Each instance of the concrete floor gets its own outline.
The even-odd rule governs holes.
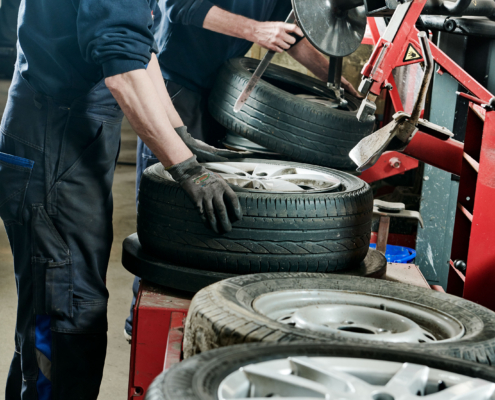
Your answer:
[[[109,323],[108,341],[109,341],[104,376],[99,398],[107,400],[125,399],[127,392],[130,346],[123,336],[124,322],[129,312],[130,303],[132,296],[131,288],[133,276],[122,267],[121,260],[122,243],[125,238],[136,231],[135,186],[135,166],[119,165],[116,171],[113,191],[114,195],[114,240],[108,272],[107,283],[110,294],[108,313]],[[0,375],[0,397],[3,397],[4,387],[14,349],[14,337],[16,306],[17,302],[13,268],[13,261],[7,237],[3,225],[0,224]],[[122,134],[123,139],[121,156],[120,161],[131,162],[135,161],[136,136],[128,124],[124,122]],[[9,82],[0,80],[0,114],[5,106]]]

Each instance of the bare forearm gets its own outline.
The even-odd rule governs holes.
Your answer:
[[[149,64],[147,70],[149,76],[154,85],[160,99],[167,113],[168,118],[170,122],[174,128],[180,127],[184,125],[182,120],[176,110],[173,104],[165,85],[164,81],[156,55],[153,53]]]
[[[215,6],[210,9],[210,10],[206,16],[203,24],[203,28],[226,35],[245,39],[251,35],[252,27],[252,20],[243,16],[232,13]]]
[[[278,52],[282,52],[290,48],[291,45],[295,43],[296,39],[291,35],[295,34],[303,37],[303,33],[297,25],[283,22],[262,22],[247,18],[243,16],[231,13],[214,5],[208,12],[203,23],[203,28],[222,34],[244,39],[257,44],[265,48]]]
[[[329,62],[321,53],[312,46],[306,37],[295,46],[288,50],[289,55],[304,66],[310,71],[319,79],[327,83],[328,78]]]
[[[317,77],[324,82],[328,82],[329,61],[315,48],[311,45],[306,38],[302,40],[295,46],[288,50],[288,53],[297,61],[303,65]],[[363,96],[342,76],[342,87],[354,96],[360,98]]]
[[[148,73],[144,70],[137,70],[107,78],[105,83],[115,98],[134,129],[139,136],[165,166],[177,164],[191,157],[193,155],[177,134],[168,117],[172,112],[163,103],[161,97]]]

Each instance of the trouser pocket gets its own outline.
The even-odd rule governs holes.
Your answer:
[[[26,192],[34,164],[34,161],[0,152],[0,217],[4,222],[6,226],[15,223],[22,224],[22,217]]]
[[[73,317],[73,274],[71,252],[53,224],[45,209],[42,205],[33,205],[32,214],[33,253],[32,258],[34,278],[35,314],[40,315],[44,314],[56,317],[69,318]]]

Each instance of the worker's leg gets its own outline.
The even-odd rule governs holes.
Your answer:
[[[90,400],[96,400],[98,396],[100,384],[102,377],[106,351],[107,341],[107,334],[103,333],[90,335],[78,334],[66,334],[53,332],[52,345],[52,353],[54,360],[52,371],[53,399],[77,399],[82,398]],[[78,397],[83,393],[85,397]],[[77,360],[85,360],[81,363]],[[66,356],[70,353],[70,357]]]
[[[7,379],[7,383],[5,397],[6,400],[20,400],[21,396],[22,384],[22,377],[21,364],[20,353],[16,350],[11,364]]]
[[[0,161],[0,194],[9,196],[0,208],[0,217],[4,220],[14,256],[14,264],[18,295],[18,304],[16,332],[22,377],[21,400],[95,400],[102,376],[106,347],[107,320],[106,315],[108,295],[105,281],[112,240],[112,198],[111,191],[115,162],[119,149],[121,112],[115,108],[115,101],[104,86],[93,90],[88,98],[66,105],[36,94],[15,74],[3,120],[0,147],[3,157]],[[7,394],[14,396],[18,385],[19,367],[18,356],[14,356],[7,386]],[[66,377],[70,374],[84,383],[75,391],[71,389],[75,382]],[[111,102],[106,104],[100,90],[110,95]],[[104,103],[100,109],[97,99]]]

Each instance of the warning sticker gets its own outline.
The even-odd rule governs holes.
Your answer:
[[[422,59],[422,55],[419,52],[419,51],[414,48],[412,44],[409,44],[404,57],[403,62],[408,62]]]

